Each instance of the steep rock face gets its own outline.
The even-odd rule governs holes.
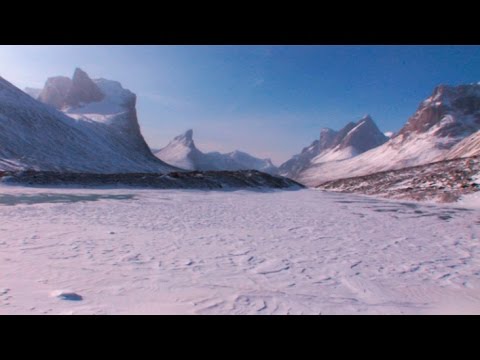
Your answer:
[[[420,134],[431,132],[433,136],[458,138],[474,132],[480,128],[480,84],[470,84],[468,85],[453,86],[441,85],[436,87],[433,92],[432,96],[421,103],[416,112],[408,121],[407,124],[393,137],[400,137],[406,140],[410,137]]]
[[[234,171],[239,170],[257,170],[273,174],[276,173],[276,168],[269,159],[258,159],[244,152],[236,151],[226,154],[222,154],[218,152],[202,153],[195,145],[193,138],[193,130],[189,130],[182,134],[176,137],[166,146],[154,154],[160,159],[169,164],[183,169],[204,171],[215,170],[221,171],[226,170]]]
[[[369,115],[368,115],[362,119],[344,136],[339,145],[339,149],[351,147],[355,149],[357,153],[362,153],[385,143],[388,139],[378,128],[377,126]]]
[[[70,78],[62,76],[58,76],[56,77],[52,77],[47,80],[45,85],[43,89],[38,96],[38,100],[46,104],[52,105],[54,108],[60,109],[64,106],[66,97],[72,85],[72,81]]]
[[[51,105],[60,110],[64,110],[65,108],[76,107],[80,105],[94,102],[98,102],[104,99],[105,95],[93,80],[82,69],[76,68],[72,79],[62,76],[53,77],[48,79],[38,98],[42,102]]]
[[[105,95],[100,89],[95,82],[91,80],[89,76],[83,71],[81,69],[77,68],[74,73],[72,80],[71,86],[67,93],[65,97],[65,105],[68,106],[74,107],[84,103],[98,102],[104,99]]]
[[[342,161],[317,163],[302,172],[296,179],[306,185],[315,186],[327,181],[385,171],[426,164],[455,156],[448,153],[462,140],[480,129],[480,84],[475,84],[455,86],[438,86],[430,97],[421,103],[414,115],[409,119],[405,126],[386,143],[350,159],[342,159]]]
[[[93,113],[83,114],[57,111],[50,100],[47,105],[37,101],[0,77],[0,170],[26,170],[110,173],[147,172],[168,172],[175,169],[155,158],[149,149],[140,133],[135,111],[134,101],[116,108],[119,112],[111,113],[105,110],[103,114]],[[65,87],[70,81],[60,78],[50,78],[42,92],[47,99],[52,99],[52,94],[64,96]],[[108,97],[105,92],[103,103]],[[87,109],[89,105],[78,108]]]

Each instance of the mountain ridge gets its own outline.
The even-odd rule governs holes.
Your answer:
[[[217,152],[212,152],[204,153],[197,148],[193,139],[193,130],[189,129],[184,133],[177,136],[164,147],[155,153],[157,157],[168,164],[188,170],[210,171],[211,170],[229,170],[233,171],[240,170],[254,170],[263,171],[272,174],[276,174],[277,168],[273,164],[270,159],[259,159],[247,153],[237,150],[224,154]]]

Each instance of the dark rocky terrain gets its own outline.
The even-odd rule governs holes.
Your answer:
[[[7,184],[14,184],[30,186],[69,186],[92,187],[112,186],[117,187],[134,187],[168,189],[295,189],[299,189],[303,186],[287,178],[271,175],[254,170],[243,170],[239,171],[213,171],[173,172],[166,174],[142,173],[98,174],[90,173],[63,173],[42,171],[0,172],[0,182]]]
[[[350,193],[359,193],[369,195],[379,195],[385,197],[399,199],[407,199],[419,201],[428,200],[443,202],[455,202],[460,196],[473,193],[480,190],[480,156],[442,161],[429,164],[389,171],[380,172],[364,176],[340,179],[326,182],[316,187],[320,189]]]

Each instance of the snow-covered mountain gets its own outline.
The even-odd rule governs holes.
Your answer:
[[[260,159],[253,156],[247,153],[238,150],[231,152],[224,155],[228,157],[234,161],[245,169],[253,169],[272,174],[276,174],[278,171],[277,167],[272,163],[271,159]]]
[[[152,172],[163,172],[173,171],[172,167],[162,162],[151,153],[140,131],[135,108],[136,96],[116,82],[102,79],[91,80],[86,73],[77,68],[72,79],[62,77],[50,78],[39,95],[41,103],[0,77],[0,170],[34,170],[107,173]]]
[[[284,176],[294,178],[309,165],[311,160],[324,151],[328,149],[331,145],[334,139],[338,132],[328,128],[323,128],[320,132],[320,138],[311,143],[310,146],[306,147],[302,150],[300,154],[295,155],[290,159],[284,163],[279,167],[279,173]]]
[[[230,153],[224,154],[218,152],[202,153],[196,146],[193,139],[193,131],[191,129],[176,137],[166,146],[154,154],[161,160],[173,166],[188,170],[199,170],[203,171],[212,170],[257,170],[273,174],[277,173],[277,169],[272,163],[270,159],[260,159],[240,151],[235,151]]]
[[[295,156],[280,166],[279,170],[281,175],[293,178],[297,178],[303,171],[315,165],[327,162],[343,160],[354,157],[362,153],[385,143],[388,139],[378,128],[370,116],[366,115],[356,123],[350,122],[343,128],[337,132],[331,129],[325,128],[321,130],[320,139],[315,141],[308,147],[303,149],[301,153]]]
[[[471,85],[449,86],[443,85],[436,87],[432,95],[421,103],[414,115],[410,118],[405,126],[386,143],[352,158],[338,161],[322,162],[316,161],[298,175],[295,179],[306,185],[314,186],[330,180],[364,175],[387,170],[399,169],[405,167],[421,165],[445,159],[450,150],[463,139],[480,129],[480,84],[469,84]]]

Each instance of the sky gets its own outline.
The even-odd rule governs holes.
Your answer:
[[[435,86],[442,84],[455,85],[480,82],[480,46],[200,46],[61,46],[29,45],[25,46],[0,46],[0,76],[22,89],[26,87],[42,87],[48,77],[60,75],[71,77],[75,68],[80,67],[93,78],[104,78],[119,81],[126,88],[137,94],[137,111],[142,132],[148,144],[154,148],[163,148],[173,137],[193,128],[195,142],[199,150],[227,152],[240,149],[260,158],[271,158],[278,166],[319,137],[320,129],[328,126],[336,131],[351,121],[355,121],[369,113],[382,131],[398,131],[415,111],[421,101],[430,96]]]

